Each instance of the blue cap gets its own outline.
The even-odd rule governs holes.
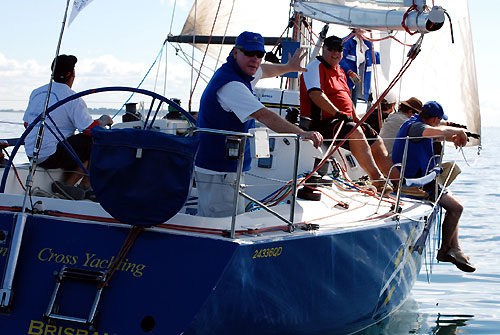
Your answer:
[[[447,120],[448,118],[446,114],[444,114],[444,111],[442,107],[438,102],[434,101],[428,101],[423,105],[422,110],[424,112],[428,115],[434,117],[438,117],[442,119]]]
[[[260,34],[246,31],[244,31],[237,37],[235,45],[247,51],[259,51],[266,52],[265,48],[264,47],[264,40],[262,36]]]

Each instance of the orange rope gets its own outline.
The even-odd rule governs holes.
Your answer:
[[[402,42],[394,36],[392,35],[390,35],[385,37],[376,39],[377,38],[367,38],[364,36],[363,35],[363,39],[365,39],[371,42],[377,42],[382,41],[388,39],[392,39],[401,44],[402,45],[410,47],[412,46],[411,44],[407,44],[403,42]]]
[[[26,189],[18,173],[18,171],[12,160],[11,164],[14,170],[14,172],[19,183],[23,190],[26,191]],[[4,148],[3,150],[6,156],[10,159],[10,155],[8,153]]]
[[[417,10],[417,6],[415,4],[414,0],[411,2],[413,3],[412,6],[410,6],[403,16],[403,18],[401,24],[401,25],[407,33],[411,35],[415,35],[418,31],[412,32],[410,31],[405,22],[410,12],[415,11]]]

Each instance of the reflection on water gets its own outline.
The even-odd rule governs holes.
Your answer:
[[[451,335],[458,334],[458,327],[464,327],[467,325],[467,321],[473,318],[473,315],[443,315],[439,314],[436,321],[436,326],[432,328],[432,334]]]
[[[425,315],[419,312],[419,304],[411,297],[397,312],[377,324],[354,334],[357,335],[383,335],[388,334],[392,335],[413,334],[428,334],[453,335],[463,333],[472,334],[464,329],[467,325],[469,321],[473,319],[473,315],[462,314],[452,315],[447,314]]]

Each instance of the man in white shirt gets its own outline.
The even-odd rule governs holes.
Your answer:
[[[206,128],[226,130],[237,132],[246,132],[251,128],[255,128],[255,119],[264,124],[272,130],[279,133],[294,133],[312,141],[316,147],[321,146],[323,138],[318,132],[304,131],[268,109],[253,96],[253,89],[257,81],[261,78],[275,77],[284,73],[304,70],[300,65],[301,58],[298,50],[287,64],[261,64],[263,56],[265,55],[264,40],[260,34],[245,31],[237,37],[236,44],[228,57],[227,62],[218,69],[207,86],[201,98],[197,123],[200,128]],[[200,133],[200,145],[196,160],[195,174],[199,196],[198,203],[198,215],[216,217],[231,216],[233,211],[233,183],[237,165],[237,161],[225,159],[225,136],[210,134]],[[249,145],[246,144],[243,171],[249,171],[251,162]],[[243,201],[239,201],[238,213],[244,212]]]
[[[66,150],[61,140],[65,140],[73,149],[83,164],[87,168],[89,163],[92,144],[92,138],[90,134],[90,129],[97,125],[104,127],[113,123],[112,119],[107,115],[103,115],[98,119],[94,121],[90,115],[83,99],[79,98],[62,105],[47,115],[44,134],[38,156],[38,166],[49,169],[60,168],[65,170],[63,180],[52,183],[52,191],[60,194],[67,198],[78,200],[86,198],[93,199],[93,194],[88,176],[83,176],[83,172],[73,156]],[[76,93],[71,88],[75,78],[75,65],[78,59],[72,55],[60,55],[52,62],[53,80],[48,107]],[[29,103],[23,118],[26,127],[32,123],[44,110],[49,84],[36,89],[31,93]],[[27,156],[33,158],[39,127],[38,123],[27,136],[25,140],[25,148]],[[81,179],[79,187],[73,186]],[[76,129],[82,133],[75,134]]]

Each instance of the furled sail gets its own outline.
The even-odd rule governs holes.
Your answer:
[[[407,29],[424,33],[433,30],[440,28],[444,20],[444,13],[441,8],[435,7],[429,12],[409,10],[404,1],[380,1],[370,0],[366,1],[334,0],[312,1],[298,1],[294,3],[295,10],[306,16],[324,22],[367,29],[386,30],[400,30]],[[415,9],[420,8],[415,4]],[[430,21],[435,24],[429,24]]]

